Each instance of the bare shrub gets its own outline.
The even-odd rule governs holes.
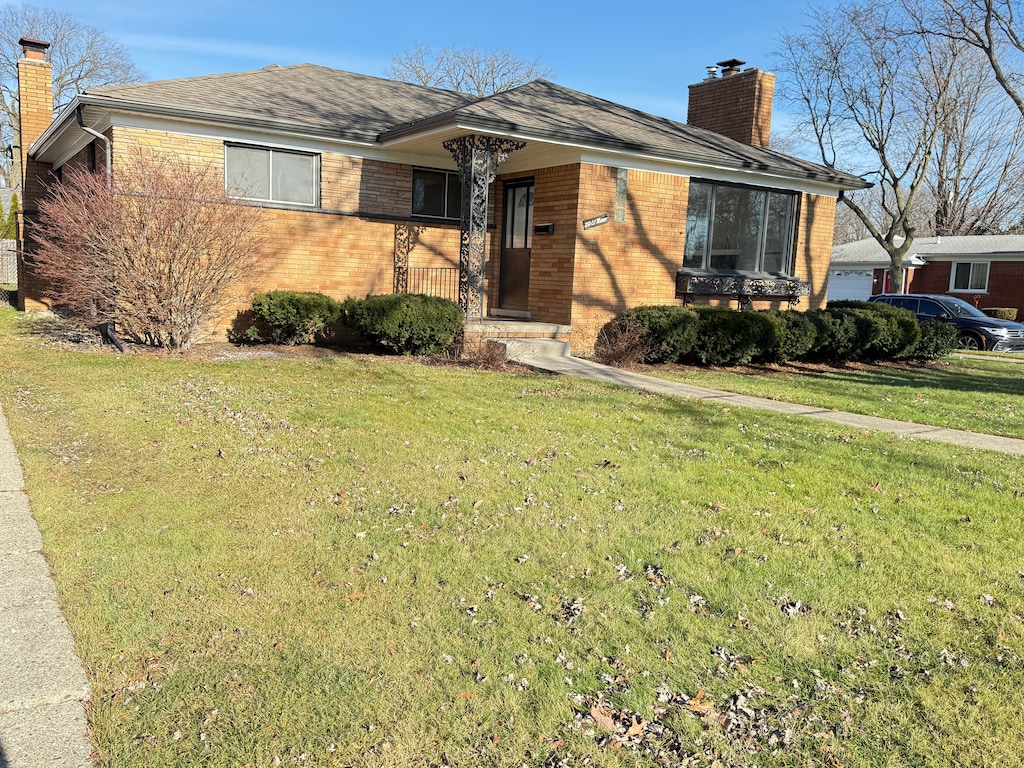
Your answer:
[[[597,361],[607,365],[624,368],[634,366],[645,361],[651,353],[651,342],[645,326],[633,318],[627,317],[619,317],[612,320],[602,327],[595,342],[594,356]]]
[[[48,297],[74,317],[90,323],[114,323],[124,336],[143,343],[169,348],[189,348],[207,322],[249,292],[237,290],[259,272],[258,248],[263,237],[262,210],[227,197],[219,171],[207,165],[192,165],[175,158],[156,158],[136,151],[116,167],[110,186],[104,174],[68,168],[61,183],[55,185],[50,196],[40,203],[41,236],[35,258],[37,272],[48,284]]]

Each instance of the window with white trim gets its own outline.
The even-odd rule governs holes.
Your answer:
[[[230,195],[254,201],[309,206],[319,206],[319,156],[312,153],[304,153],[253,146],[225,144],[225,189]]]
[[[418,216],[457,219],[461,217],[461,184],[458,172],[413,167],[412,214]]]
[[[953,262],[951,272],[950,291],[977,291],[986,292],[988,279],[989,267],[989,262]]]
[[[784,274],[791,274],[797,199],[796,193],[694,180],[690,183],[683,267],[716,271],[758,272]]]

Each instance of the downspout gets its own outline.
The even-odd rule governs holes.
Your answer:
[[[82,112],[83,107],[80,103],[76,108],[76,119],[79,126],[82,130],[104,142],[106,159],[105,166],[107,185],[109,191],[111,187],[112,152],[110,140],[103,134],[85,125]]]

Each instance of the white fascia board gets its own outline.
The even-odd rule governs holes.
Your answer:
[[[834,185],[809,179],[797,178],[755,169],[745,170],[707,164],[698,164],[635,154],[620,154],[604,152],[583,152],[580,162],[662,173],[672,175],[800,192],[820,196],[838,198],[839,189]]]

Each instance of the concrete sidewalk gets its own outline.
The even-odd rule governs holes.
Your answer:
[[[1024,440],[931,426],[789,403],[709,389],[630,372],[571,356],[568,343],[542,339],[518,339],[505,342],[508,359],[539,371],[560,374],[572,374],[594,380],[665,395],[725,403],[732,406],[750,408],[806,417],[853,428],[885,432],[900,436],[946,443],[959,446],[1024,456]]]
[[[92,768],[91,755],[84,704],[88,697],[87,679],[75,651],[69,628],[59,608],[54,582],[41,552],[42,540],[23,488],[23,475],[2,410],[0,410],[0,768]]]

